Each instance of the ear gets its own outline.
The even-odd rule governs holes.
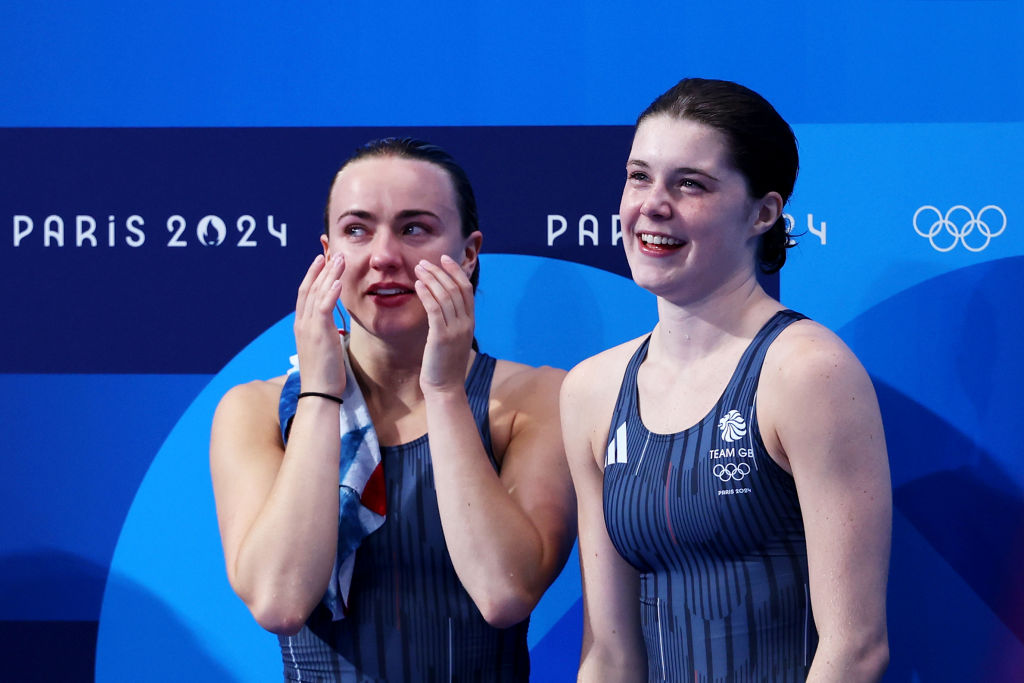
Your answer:
[[[327,235],[321,233],[320,240],[325,258],[329,258],[329,244]]]
[[[784,201],[779,193],[773,191],[766,194],[766,195],[755,202],[755,213],[753,225],[754,236],[760,236],[769,230],[778,220],[781,217],[784,205]]]
[[[476,267],[482,243],[482,233],[479,231],[475,231],[465,238],[462,250],[460,264],[462,270],[466,273],[467,277],[471,276]]]

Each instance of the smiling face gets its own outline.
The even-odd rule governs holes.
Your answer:
[[[750,197],[746,179],[731,163],[726,137],[715,128],[687,119],[658,115],[644,119],[637,129],[627,165],[627,177],[620,205],[624,247],[634,281],[660,297],[682,304],[700,301],[728,283],[754,277],[756,239],[776,220],[765,200]]]
[[[451,256],[469,274],[475,266],[481,240],[479,231],[463,238],[452,182],[445,171],[432,163],[391,156],[365,158],[348,164],[337,176],[330,195],[328,213],[328,234],[320,238],[326,254],[343,254],[345,261],[340,298],[354,324],[380,336],[426,330],[426,314],[414,290],[414,267],[422,259],[438,264],[442,253]]]

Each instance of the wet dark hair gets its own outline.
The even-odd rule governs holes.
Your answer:
[[[705,124],[722,132],[726,138],[734,167],[745,176],[751,197],[760,198],[773,191],[780,193],[784,206],[792,194],[798,172],[799,162],[796,139],[791,128],[767,100],[752,90],[731,81],[689,78],[681,81],[656,99],[637,117],[637,128],[646,118],[664,114]],[[774,273],[781,269],[786,259],[786,249],[795,245],[787,232],[785,219],[781,215],[775,224],[759,238],[757,260],[762,273]]]
[[[387,137],[367,142],[359,147],[351,156],[342,163],[330,186],[324,212],[324,234],[329,235],[330,222],[329,215],[330,197],[338,175],[349,165],[362,159],[392,157],[423,161],[439,167],[446,172],[452,183],[460,219],[462,236],[467,237],[478,229],[478,217],[475,196],[466,172],[443,148],[425,141],[409,137]],[[470,279],[474,292],[478,284],[480,267],[478,259]]]

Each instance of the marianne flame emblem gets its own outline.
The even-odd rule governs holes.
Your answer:
[[[722,440],[726,442],[734,442],[745,436],[747,432],[747,426],[740,412],[734,409],[728,412],[725,416],[720,419],[718,424]]]

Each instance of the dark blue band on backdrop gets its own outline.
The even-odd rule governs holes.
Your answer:
[[[464,165],[476,189],[485,252],[535,255],[577,262],[629,276],[618,238],[618,204],[632,133],[630,125],[596,127],[89,129],[0,129],[0,158],[13,160],[15,171],[0,188],[0,289],[34,295],[8,298],[5,324],[18,333],[7,340],[8,351],[0,357],[0,373],[213,373],[247,343],[294,307],[295,290],[307,265],[318,252],[324,202],[333,173],[360,143],[385,135],[413,135],[444,146]],[[777,279],[769,279],[768,288],[777,293]],[[41,312],[40,300],[52,308]]]

